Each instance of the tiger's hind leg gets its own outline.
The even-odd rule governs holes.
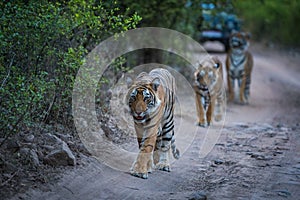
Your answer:
[[[231,75],[230,71],[231,61],[231,57],[230,59],[231,55],[229,53],[226,58],[226,66],[227,78],[228,94],[228,101],[233,101],[234,99],[234,80],[232,76]]]
[[[253,67],[253,59],[252,55],[248,52],[247,56],[248,60],[247,65],[245,67],[245,82],[244,95],[247,105],[249,102],[250,89],[251,79],[251,75]]]
[[[251,77],[249,74],[246,78],[246,80],[244,92],[245,99],[247,103],[249,102],[250,90]]]
[[[154,163],[157,169],[170,172],[170,154],[172,143],[172,141],[174,137],[174,129],[173,114],[171,114],[172,116],[169,115],[170,120],[163,125],[161,133],[157,139],[156,144],[154,155]]]
[[[154,151],[154,160],[155,168],[160,170],[170,172],[170,166],[169,155],[169,151],[163,151],[159,149],[158,149]]]
[[[215,109],[215,118],[214,116],[215,121],[219,122],[220,121],[223,119],[224,109],[225,111],[224,107],[225,103],[224,96],[224,92],[222,91],[219,95],[216,100]]]
[[[209,127],[212,123],[212,119],[213,119],[215,104],[214,106],[215,102],[215,98],[212,98],[208,105],[207,111],[206,113],[207,119],[207,123]]]
[[[248,67],[246,72],[245,79],[245,86],[244,95],[247,102],[248,104],[249,100],[250,92],[251,76],[251,73],[253,65],[253,60],[251,56],[250,55],[249,60]]]
[[[228,74],[227,77],[228,93],[228,100],[232,102],[233,100],[234,102],[234,95],[235,97],[234,92],[234,82],[235,82],[233,78]]]
[[[253,60],[252,55],[248,53],[247,60],[248,58],[248,61],[244,68],[244,74],[241,80],[240,93],[240,99],[241,103],[246,104],[250,103],[249,102],[250,87],[251,79],[251,74],[253,66]]]
[[[198,118],[198,124],[196,125],[203,127],[207,127],[209,125],[207,121],[207,119],[206,108],[208,103],[206,102],[205,98],[200,95],[201,94],[196,94],[195,98],[196,100],[196,107]]]
[[[171,142],[171,148],[173,156],[175,159],[179,159],[180,157],[180,152],[177,148],[175,142],[175,138],[173,135]]]
[[[248,104],[248,96],[246,96],[247,82],[247,78],[245,74],[242,78],[243,79],[239,79],[239,88],[240,86],[239,93],[239,99],[241,104]]]

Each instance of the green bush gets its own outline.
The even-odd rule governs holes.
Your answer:
[[[1,122],[0,129],[0,137],[4,137],[34,123],[44,122],[63,122],[70,125],[71,109],[71,96],[73,84],[77,71],[82,64],[84,56],[96,46],[100,42],[113,34],[135,28],[141,18],[135,13],[129,15],[128,10],[120,6],[117,1],[104,2],[95,0],[47,1],[0,1],[0,22],[1,26],[0,31],[0,105],[0,118]]]
[[[300,1],[294,0],[287,1],[273,0],[265,0],[259,1],[246,0],[242,1],[235,1],[235,4],[234,4],[244,21],[245,28],[253,33],[255,39],[260,40],[265,40],[285,45],[296,46],[300,46],[300,29],[297,25],[300,19]]]

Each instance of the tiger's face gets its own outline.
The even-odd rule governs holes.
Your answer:
[[[194,74],[195,82],[195,86],[197,86],[197,88],[204,90],[208,90],[209,88],[213,88],[214,86],[217,82],[220,75],[219,69],[221,68],[221,62],[216,58],[212,58],[214,59],[209,59],[205,60],[200,63],[198,68]]]
[[[130,90],[128,103],[130,110],[131,114],[133,118],[136,123],[143,123],[149,121],[150,119],[151,114],[155,111],[160,104],[160,101],[156,95],[158,86],[159,86],[158,80],[156,80],[152,82],[153,83],[134,86],[133,86],[131,90]]]
[[[234,32],[230,37],[229,42],[230,46],[233,51],[236,51],[243,52],[247,50],[249,45],[250,35],[249,33],[241,32]]]

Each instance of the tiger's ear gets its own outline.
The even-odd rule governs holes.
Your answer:
[[[145,72],[141,72],[137,77],[138,78],[149,75]]]
[[[158,78],[154,78],[151,83],[151,86],[154,91],[158,91],[157,90],[160,84],[160,79]]]
[[[213,67],[216,69],[218,69],[219,68],[221,64],[219,63],[215,63]]]
[[[232,29],[231,32],[232,34],[240,32],[238,30],[234,29]]]
[[[250,32],[246,32],[246,37],[249,41],[250,40],[252,36]]]
[[[128,75],[124,77],[125,79],[126,85],[128,90],[133,84],[133,78],[130,76]]]
[[[196,70],[194,73],[194,78],[197,79],[199,75],[199,70]]]
[[[218,57],[214,56],[215,57],[212,57],[213,62],[214,60],[214,65],[212,66],[216,69],[219,69],[222,65],[222,64]]]
[[[233,29],[230,34],[231,38],[234,34],[236,34],[240,32],[238,31],[234,29]]]

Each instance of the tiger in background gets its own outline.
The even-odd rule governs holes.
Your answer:
[[[237,80],[239,89],[239,99],[240,103],[245,104],[249,103],[250,86],[251,80],[251,74],[253,66],[253,59],[252,54],[248,51],[250,35],[249,33],[239,32],[234,32],[231,36],[229,40],[230,49],[227,55],[226,61],[227,81],[228,87],[229,101],[234,101],[234,96],[235,80]]]
[[[198,125],[202,127],[207,127],[212,123],[213,117],[217,121],[221,121],[223,118],[225,99],[225,92],[223,88],[223,79],[222,64],[220,60],[216,57],[211,57],[205,59],[201,61],[197,70],[195,71],[194,76],[193,88],[195,93],[196,106],[198,118]]]
[[[174,127],[174,114],[175,92],[175,79],[166,69],[158,68],[148,73],[144,72],[139,74],[129,89],[127,97],[131,115],[133,116],[135,130],[136,132],[139,148],[139,153],[130,170],[131,175],[146,179],[148,178],[148,172],[151,172],[154,164],[158,170],[170,171],[170,161],[169,154],[170,150],[176,160],[180,157],[180,153],[175,144]]]

